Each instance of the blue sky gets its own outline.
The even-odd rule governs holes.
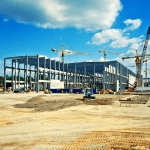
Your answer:
[[[90,55],[71,54],[70,57],[67,53],[65,56],[65,62],[98,61],[103,61],[104,54],[97,51],[105,49],[109,51],[123,53],[122,55],[114,54],[107,54],[107,60],[118,60],[126,66],[134,65],[134,59],[129,59],[122,62],[121,57],[131,56],[135,56],[135,50],[138,50],[140,55],[142,52],[142,44],[145,39],[147,30],[150,25],[149,18],[149,13],[150,0],[143,0],[145,1],[137,0],[136,1],[130,0],[81,0],[41,0],[26,0],[22,1],[16,0],[1,0],[0,5],[0,76],[3,76],[3,64],[4,56],[7,57],[30,55],[35,55],[39,52],[39,55],[45,55],[49,58],[61,59],[60,53],[51,51],[52,47],[61,51],[63,44],[73,49],[65,48],[65,50],[74,50],[85,53],[90,53]],[[147,54],[150,53],[150,45],[147,50]],[[135,71],[135,68],[129,68],[134,71]]]

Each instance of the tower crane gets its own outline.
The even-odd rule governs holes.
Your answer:
[[[150,36],[150,27],[149,27],[147,32],[146,39],[144,43],[143,52],[142,50],[142,55],[138,55],[137,50],[136,52],[136,56],[132,57],[122,57],[123,61],[125,59],[133,58],[136,58],[135,63],[136,61],[136,86],[139,87],[141,86],[141,71],[144,59],[145,59],[145,56],[147,56],[146,53],[147,48]]]
[[[147,73],[150,71],[147,71],[147,61],[150,60],[150,59],[147,59],[142,62],[145,62],[145,72],[144,70],[145,74],[146,82],[146,88],[147,86]]]
[[[64,47],[65,45],[62,45],[62,50],[57,50],[53,48],[51,49],[54,53],[55,52],[57,51],[62,53],[62,61],[64,64],[64,56],[65,58],[64,53],[80,54],[87,55],[91,55],[88,53],[84,53],[72,51],[69,50],[69,51],[64,50]],[[66,47],[67,47],[68,46],[66,46]]]
[[[126,59],[135,58],[136,68],[136,80],[135,86],[138,87],[142,86],[141,85],[141,81],[140,83],[137,77],[138,72],[137,71],[138,71],[137,67],[138,68],[140,63],[142,62],[140,61],[144,62],[145,60],[143,59],[146,59],[150,57],[150,54],[148,54],[144,55],[148,57],[142,58],[141,59],[142,55],[138,55],[137,49],[136,52],[136,56],[128,57],[122,57],[122,60]],[[140,76],[140,82],[141,80],[141,74]]]
[[[105,50],[105,51],[98,50],[100,51],[97,52],[101,52],[99,53],[104,52],[104,61],[106,61],[106,53],[113,53],[117,54],[121,54],[123,53],[113,52],[106,51],[106,47]]]

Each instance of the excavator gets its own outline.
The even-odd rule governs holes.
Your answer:
[[[93,95],[93,89],[89,88],[88,87],[85,91],[85,96],[83,96],[83,99],[95,100],[95,97],[91,95]]]

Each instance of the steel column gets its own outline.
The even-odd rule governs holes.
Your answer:
[[[17,87],[16,88],[17,80],[17,59],[15,54],[15,91]]]
[[[26,55],[27,62],[26,63],[26,88],[28,91],[28,55]]]
[[[94,63],[94,87],[93,87],[95,90],[95,60]]]
[[[68,88],[68,64],[67,62],[66,74],[66,88]]]
[[[39,54],[37,54],[37,94],[39,91]]]
[[[30,66],[30,91],[31,89],[31,64]]]
[[[18,62],[18,89],[20,89],[20,64]]]
[[[26,68],[24,63],[24,90],[26,90]]]
[[[44,65],[43,76],[43,80],[45,80],[45,72],[46,64],[46,60],[44,56]],[[45,91],[46,87],[46,83],[44,81],[43,83],[43,91]]]
[[[84,88],[85,86],[85,82],[86,70],[86,65],[84,60]]]
[[[75,87],[77,85],[76,82],[76,61],[75,64]]]
[[[6,91],[6,59],[4,55],[4,91]]]

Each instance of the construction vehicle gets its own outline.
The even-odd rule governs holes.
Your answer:
[[[85,99],[95,100],[95,97],[91,95],[93,95],[93,89],[88,88],[88,89],[85,90],[85,96],[82,98]]]
[[[142,50],[142,55],[138,55],[137,50],[136,52],[136,56],[130,57],[122,57],[122,60],[126,59],[135,58],[136,58],[135,63],[136,61],[136,84],[135,82],[136,87],[141,87],[141,71],[142,67],[145,57],[146,56],[150,56],[150,55],[146,55],[146,52],[150,36],[150,27],[149,27],[147,32],[146,39],[144,43],[143,52]]]
[[[52,47],[52,51],[55,52],[57,51],[62,53],[62,61],[64,64],[64,56],[65,58],[64,53],[77,54],[90,55],[89,53],[84,53],[73,51],[68,50],[64,50],[64,46],[66,45],[62,45],[62,50],[57,50],[53,48]],[[70,48],[67,46],[66,46],[66,47]]]
[[[97,52],[101,52],[99,53],[104,52],[104,61],[106,61],[106,53],[112,53],[117,54],[121,54],[123,53],[114,52],[106,51],[106,47],[105,50],[105,51],[98,50],[100,51]]]

